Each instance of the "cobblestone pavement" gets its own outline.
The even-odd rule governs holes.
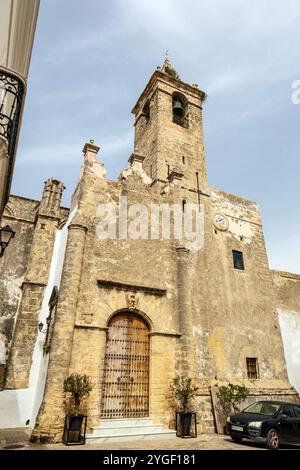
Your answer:
[[[18,434],[14,440],[12,434],[12,430],[10,430],[9,438],[5,441],[3,431],[5,430],[0,430],[0,450],[5,449],[6,446],[11,446],[16,448],[16,450],[251,450],[266,450],[263,444],[256,443],[249,441],[244,441],[240,444],[234,443],[229,436],[213,434],[203,434],[194,439],[182,439],[178,438],[170,440],[140,441],[129,442],[111,443],[88,444],[84,445],[66,446],[62,444],[32,444],[25,440],[23,434],[23,441]],[[288,449],[300,450],[300,446],[286,446],[281,446],[281,450]]]
[[[15,444],[23,447],[17,447],[21,450],[227,450],[264,450],[263,446],[259,444],[255,444],[251,442],[247,442],[240,444],[235,444],[228,436],[213,434],[204,434],[195,439],[182,439],[178,438],[170,440],[144,441],[112,443],[87,444],[83,446],[66,446],[62,444],[49,444],[45,445],[35,444],[31,444],[27,442],[15,442]],[[4,447],[2,443],[2,450]]]

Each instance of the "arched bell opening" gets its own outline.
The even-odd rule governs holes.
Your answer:
[[[149,416],[149,375],[150,353],[150,329],[148,324],[144,318],[137,313],[127,310],[116,313],[111,317],[108,324],[104,368],[101,413],[101,418],[128,418],[145,417]]]
[[[172,94],[172,106],[173,122],[182,126],[187,128],[188,124],[186,113],[187,109],[187,100],[185,96],[177,92]]]

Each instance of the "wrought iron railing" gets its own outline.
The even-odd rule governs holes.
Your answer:
[[[179,116],[175,114],[173,114],[173,122],[182,126],[186,128],[188,128],[188,121],[185,117]]]
[[[0,135],[2,135],[9,141],[11,140],[14,132],[17,128],[21,110],[23,96],[25,89],[24,84],[21,79],[7,71],[0,69]]]
[[[5,199],[6,201],[8,198],[8,194],[13,167],[15,150],[17,139],[23,99],[25,92],[25,85],[21,78],[5,69],[0,69],[0,135],[4,137],[8,142],[8,155],[9,159],[8,176],[8,182],[6,190]]]

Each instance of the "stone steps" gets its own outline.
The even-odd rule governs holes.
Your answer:
[[[133,426],[122,426],[119,428],[109,428],[111,427],[104,428],[93,428],[93,437],[106,437],[112,435],[112,434],[116,436],[129,435],[137,434],[138,435],[142,434],[157,433],[165,431],[163,425],[154,425],[148,426],[137,425]]]
[[[135,426],[148,426],[153,424],[151,418],[117,418],[115,419],[102,419],[101,421],[101,425],[97,427],[92,428],[92,429],[107,428],[113,428],[113,429],[122,427]]]
[[[94,427],[91,428],[92,432],[86,436],[86,442],[90,443],[113,442],[130,441],[173,439],[176,438],[176,432],[173,430],[164,428],[163,424],[153,424],[152,419],[148,418],[129,418],[127,419],[108,419],[102,420],[100,426]]]

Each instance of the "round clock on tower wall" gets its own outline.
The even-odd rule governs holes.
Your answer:
[[[223,231],[225,231],[228,229],[229,223],[228,218],[223,214],[219,212],[215,214],[213,218],[213,223],[216,229]]]

